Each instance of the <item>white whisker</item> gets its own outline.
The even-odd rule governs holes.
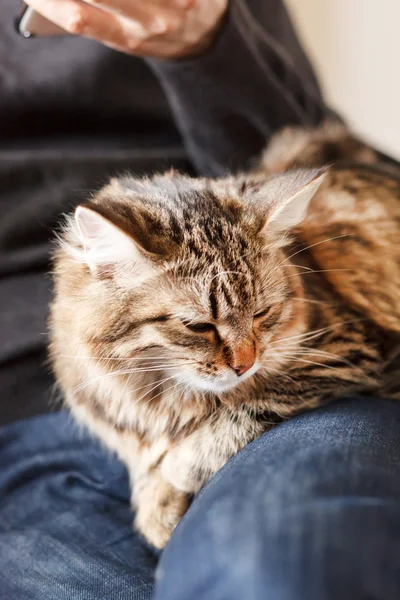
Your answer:
[[[60,355],[61,357],[79,359],[84,359],[107,360],[112,361],[112,360],[124,362],[127,361],[148,361],[155,360],[168,359],[168,357],[164,355],[165,356],[160,356],[152,357],[154,356],[146,357],[128,357],[124,358],[112,357],[90,356],[68,355]],[[171,357],[172,359],[185,361],[190,360],[184,357]]]
[[[292,301],[294,300],[295,301],[311,303],[316,304],[326,304],[331,303],[330,301],[318,300],[314,300],[306,298],[298,297],[297,297],[289,299]]]
[[[314,270],[299,274],[302,276],[309,274],[321,273],[330,272],[344,272],[349,271],[356,272],[356,269],[341,268],[339,269],[330,269]],[[294,274],[296,275],[291,275],[287,276],[287,278],[298,277],[298,274]]]
[[[292,254],[274,268],[274,270],[278,268],[284,264],[286,262],[295,256],[309,249],[319,245],[325,243],[346,237],[348,237],[352,234],[344,234],[342,235],[329,238],[323,240],[307,246],[299,250]]]
[[[269,372],[273,373],[277,373],[280,377],[285,377],[283,378],[287,379],[293,383],[294,383],[294,379],[287,374],[282,371],[281,370],[274,367],[264,366],[266,365],[262,364],[261,370],[266,370]],[[271,362],[275,362],[273,359]]]
[[[338,367],[334,367],[328,364],[324,363],[319,363],[301,358],[295,355],[291,356],[289,356],[292,362],[300,362],[325,368],[332,370],[337,370],[340,368]]]
[[[158,382],[149,390],[139,398],[135,400],[134,405],[138,403],[150,393],[156,389],[161,385],[162,385],[167,381],[173,378],[173,376],[170,377],[160,382]],[[153,400],[154,398],[160,395],[159,393],[158,395],[154,397],[151,397],[149,401]],[[162,390],[160,393],[163,393],[167,390]],[[171,388],[166,388],[169,389]]]
[[[310,267],[305,266],[303,265],[299,265],[291,263],[290,264],[286,266],[288,266],[300,268],[305,269],[307,271],[312,271],[314,270]]]
[[[361,318],[359,319],[354,319],[334,324],[318,330],[312,330],[311,332],[307,332],[303,334],[299,334],[285,338],[280,339],[273,342],[268,346],[272,347],[281,344],[290,340],[298,339],[300,344],[302,340],[303,341],[308,341],[317,337],[328,331],[333,331],[337,328],[341,327],[346,324],[362,321],[366,319]]]
[[[162,394],[172,389],[176,388],[179,384],[179,382],[176,383],[168,388],[167,388],[164,390],[163,390],[155,396],[150,399],[150,401],[152,401],[156,398],[160,396]]]
[[[103,374],[95,377],[77,386],[74,390],[75,393],[78,393],[93,383],[102,379],[108,378],[113,376],[124,375],[128,375],[136,373],[148,373],[155,372],[164,371],[168,369],[181,369],[183,365],[179,365],[173,366],[169,365],[166,367],[159,368],[137,369],[131,369],[114,371],[110,373]]]
[[[325,358],[328,358],[340,361],[354,368],[359,368],[350,361],[344,357],[331,353],[322,350],[310,348],[304,348],[300,347],[296,352],[296,355],[313,355]],[[285,352],[284,350],[283,348],[283,352]]]
[[[129,389],[129,393],[132,394],[136,393],[138,391],[154,385],[154,381],[152,382],[139,387],[133,389]],[[156,383],[161,384],[168,380],[173,378],[173,376],[171,376],[166,378],[165,378],[158,382]]]

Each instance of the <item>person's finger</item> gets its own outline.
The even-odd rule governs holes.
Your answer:
[[[146,0],[144,3],[143,0],[85,0],[90,4],[101,8],[105,10],[138,22],[151,34],[158,34],[173,31],[180,27],[185,17],[186,13],[193,5],[196,0]]]
[[[178,14],[183,13],[193,8],[198,0],[84,0],[95,5],[101,5],[109,9],[114,12],[122,14],[126,16],[134,16],[138,12],[143,14],[170,13]]]
[[[133,52],[147,34],[138,22],[127,23],[124,18],[77,0],[27,0],[28,4],[49,20],[63,28],[71,34],[80,35],[94,39],[112,47],[127,52]]]

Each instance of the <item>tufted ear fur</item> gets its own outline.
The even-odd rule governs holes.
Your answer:
[[[104,194],[99,195],[97,201],[78,206],[75,212],[75,230],[84,249],[84,260],[92,269],[99,265],[114,264],[122,262],[153,262],[171,258],[179,249],[179,240],[172,230],[168,214],[146,198],[133,197],[123,197],[112,200]]]
[[[84,257],[91,269],[101,265],[118,263],[119,262],[137,260],[139,257],[139,252],[133,240],[120,228],[94,210],[86,206],[78,206],[75,212],[75,220],[80,240],[84,248]]]
[[[301,223],[305,217],[310,202],[325,178],[325,173],[312,171],[299,171],[288,175],[286,180],[282,181],[281,195],[272,207],[266,223],[268,230],[276,232],[281,232],[292,229]]]
[[[299,225],[305,217],[310,202],[325,178],[326,172],[320,169],[301,169],[303,170],[292,171],[268,180],[260,186],[260,180],[255,191],[251,192],[251,186],[249,186],[250,198],[250,205],[261,218],[261,229],[267,233],[283,233]]]

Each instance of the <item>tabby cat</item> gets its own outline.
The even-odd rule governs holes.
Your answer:
[[[394,366],[400,354],[400,177],[378,161],[377,155],[352,137],[342,125],[328,123],[316,131],[286,130],[273,138],[255,172],[218,180],[190,178],[173,172],[142,179],[127,176],[114,180],[68,218],[54,260],[55,295],[50,319],[51,355],[58,382],[74,415],[125,461],[131,478],[137,529],[155,546],[162,549],[196,492],[240,449],[279,422],[340,395],[366,393],[400,397]]]

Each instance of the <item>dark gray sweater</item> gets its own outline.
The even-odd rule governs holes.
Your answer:
[[[1,0],[0,39],[0,423],[39,413],[48,408],[52,381],[45,360],[47,306],[51,292],[49,276],[49,241],[62,213],[70,209],[111,175],[128,169],[140,174],[172,166],[211,175],[219,175],[245,166],[261,149],[272,132],[288,123],[316,124],[326,111],[315,78],[294,33],[281,0],[232,0],[228,16],[213,47],[206,55],[192,60],[172,61],[144,61],[120,54],[91,41],[72,37],[25,40],[16,33],[14,26],[18,11],[15,0]]]

